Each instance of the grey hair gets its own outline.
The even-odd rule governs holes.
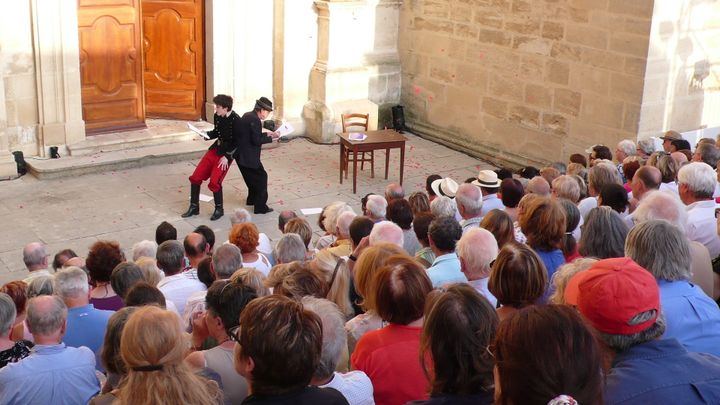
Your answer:
[[[666,322],[664,314],[660,311],[654,324],[643,331],[628,335],[614,334],[599,332],[599,337],[609,347],[617,352],[622,352],[638,344],[649,342],[658,338],[664,334],[666,329]],[[656,314],[656,310],[649,310],[636,315],[628,321],[628,324],[633,325],[639,324],[653,318]]]
[[[154,258],[156,257],[158,245],[155,241],[148,240],[144,240],[134,244],[132,247],[132,255],[133,261],[137,261],[141,257],[145,257]]]
[[[549,297],[549,301],[554,304],[566,304],[564,296],[565,290],[570,279],[576,274],[589,269],[598,260],[594,258],[578,258],[578,259],[560,266],[552,276],[551,280],[551,284],[554,288],[553,294]]]
[[[16,312],[16,308],[14,302],[10,296],[5,293],[0,293],[0,336],[5,337],[6,332],[9,334],[15,322],[17,313]]]
[[[631,258],[641,266],[649,271],[655,278],[669,281],[688,280],[692,277],[691,268],[692,260],[690,250],[689,241],[682,231],[665,220],[651,220],[637,225],[629,232],[625,245],[625,255]]]
[[[252,222],[252,217],[248,210],[244,208],[236,208],[230,217],[230,222],[233,226],[237,224],[246,223]]]
[[[28,285],[28,289],[27,293],[28,299],[35,297],[46,295],[54,295],[53,276],[49,275],[45,275],[33,278]]]
[[[382,221],[375,224],[372,229],[369,236],[369,245],[372,246],[382,242],[386,242],[394,244],[402,248],[404,241],[404,237],[402,229],[396,224],[390,221]]]
[[[354,219],[357,215],[352,211],[346,211],[339,214],[336,221],[338,230],[341,235],[349,236],[349,229],[350,225]]]
[[[718,160],[720,160],[720,149],[714,144],[705,143],[701,143],[696,147],[695,153],[699,154],[702,161],[707,164],[713,168],[716,168]]]
[[[646,193],[643,197],[635,211],[633,212],[632,216],[636,224],[652,220],[660,219],[668,221],[686,234],[688,217],[687,210],[677,194],[670,192],[658,191],[656,190]]]
[[[620,257],[624,257],[624,249],[625,241],[628,231],[628,227],[617,212],[606,206],[591,209],[589,213],[587,219],[584,223],[579,244],[579,252],[582,256],[602,259]]]
[[[67,317],[68,310],[62,299],[56,295],[50,296],[42,296],[33,298],[29,300],[26,319],[29,331],[34,335],[45,336],[52,334],[62,328]],[[42,311],[37,308],[39,303],[45,301],[52,301],[52,305],[48,311]]]
[[[567,199],[576,204],[580,199],[581,193],[580,186],[577,180],[571,176],[567,175],[562,175],[553,180],[552,185],[552,189],[554,194],[559,198],[563,198]]]
[[[270,291],[265,284],[266,276],[260,271],[251,267],[244,267],[239,269],[232,275],[231,280],[233,282],[238,282],[253,289],[256,293],[258,297],[262,297],[270,295]]]
[[[212,261],[213,267],[218,279],[228,279],[239,269],[243,267],[242,254],[241,250],[236,246],[232,244],[223,244],[215,250],[212,256]]]
[[[89,289],[87,274],[81,269],[78,267],[72,266],[60,270],[54,275],[53,286],[55,294],[65,299],[68,298],[78,298],[82,296],[87,296]]]
[[[476,216],[482,212],[483,202],[483,196],[480,188],[472,184],[464,183],[458,187],[455,198],[456,204],[462,206],[469,215]]]
[[[651,138],[645,138],[647,139],[638,140],[637,144],[637,148],[638,148],[644,152],[644,153],[649,155],[655,152],[655,141]]]
[[[459,257],[462,258],[468,269],[471,273],[476,274],[481,277],[488,277],[490,272],[490,263],[496,259],[499,251],[497,242],[493,234],[484,228],[472,228],[464,234],[456,244],[456,252]]]
[[[700,162],[692,162],[682,167],[678,173],[678,184],[686,184],[693,195],[697,198],[710,198],[713,196],[716,186],[717,180],[715,171],[707,164]]]
[[[454,218],[456,213],[456,204],[454,200],[446,196],[438,196],[431,202],[430,206],[431,212],[435,218],[448,216]]]
[[[159,245],[156,257],[156,261],[159,268],[167,275],[174,275],[181,271],[183,265],[184,255],[184,248],[182,243],[176,240],[168,240]]]
[[[551,191],[550,185],[544,177],[540,176],[537,176],[529,180],[526,188],[526,192],[536,194],[542,196],[549,196]]]
[[[320,317],[322,324],[322,348],[320,361],[313,375],[318,378],[325,378],[331,376],[334,372],[338,364],[343,349],[347,347],[347,335],[344,327],[345,323],[345,319],[336,304],[326,299],[322,299],[309,296],[304,296],[301,301],[304,308],[315,313]]]
[[[596,196],[600,191],[605,185],[612,184],[617,184],[622,185],[621,179],[616,167],[612,164],[601,161],[595,163],[590,169],[588,175],[588,187],[594,191]]]
[[[637,154],[637,148],[635,144],[632,140],[626,139],[621,141],[617,144],[617,148],[627,155],[628,156],[632,156]]]
[[[45,245],[38,242],[34,242],[27,245],[23,250],[23,262],[28,268],[42,264],[45,259],[48,255]]]
[[[367,200],[366,207],[366,211],[371,214],[375,218],[385,218],[388,203],[384,197],[377,195],[370,195]]]
[[[273,254],[278,264],[279,263],[289,263],[295,261],[304,261],[307,249],[301,237],[295,233],[285,233],[278,241],[275,247]]]

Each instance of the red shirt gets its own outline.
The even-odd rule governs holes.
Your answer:
[[[413,400],[428,399],[429,383],[422,370],[419,358],[419,352],[421,328],[394,324],[390,324],[379,330],[369,332],[361,337],[351,358],[351,364],[353,368],[365,372],[371,380],[374,388],[374,397],[376,405],[401,405]]]

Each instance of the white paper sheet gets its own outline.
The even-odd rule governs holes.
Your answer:
[[[208,135],[204,132],[206,131],[202,131],[198,128],[189,122],[187,124],[190,130],[191,130],[201,136],[205,139],[210,139]]]
[[[319,214],[322,212],[322,208],[303,208],[302,207],[301,212],[303,215],[312,215]]]
[[[207,202],[209,202],[213,200],[213,197],[209,195],[203,194],[201,193],[199,197],[200,201]]]

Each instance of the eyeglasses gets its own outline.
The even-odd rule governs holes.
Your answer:
[[[236,343],[240,343],[240,336],[241,326],[239,325],[228,330],[228,336],[230,340],[236,342]]]

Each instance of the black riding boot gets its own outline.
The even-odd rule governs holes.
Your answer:
[[[210,220],[214,221],[220,218],[224,215],[223,204],[223,198],[222,189],[221,189],[217,192],[213,193],[215,205],[215,209],[214,212],[211,217]]]
[[[185,218],[200,214],[199,213],[199,203],[200,185],[191,184],[191,188],[190,205],[187,211],[180,216]]]

